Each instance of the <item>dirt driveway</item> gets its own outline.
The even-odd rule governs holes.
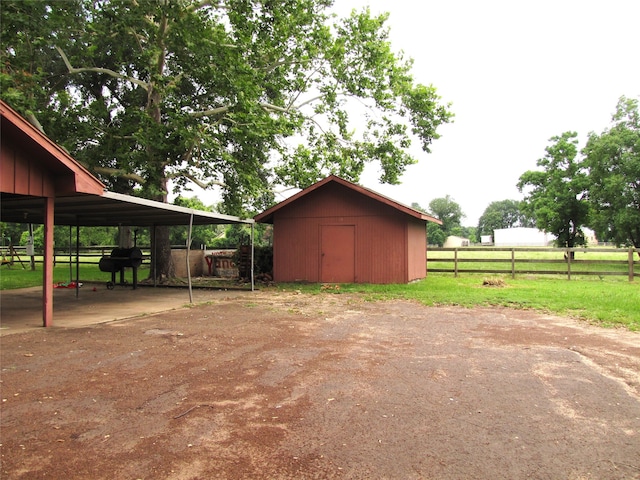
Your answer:
[[[433,308],[402,301],[371,303],[352,295],[257,292],[242,298],[222,298],[206,305],[91,327],[43,329],[1,337],[1,478],[6,479],[238,479],[242,478],[297,479],[418,479],[619,479],[640,478],[640,334],[597,328],[568,319],[506,309]]]

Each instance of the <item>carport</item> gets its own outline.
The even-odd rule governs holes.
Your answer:
[[[0,221],[7,222],[41,224],[45,226],[45,243],[43,275],[43,327],[53,325],[53,225],[84,226],[126,226],[151,227],[179,225],[189,227],[188,244],[190,243],[192,225],[233,224],[251,224],[251,242],[253,247],[253,220],[186,208],[106,191],[104,185],[68,154],[6,104],[0,101],[2,139],[0,161],[1,174],[0,187]],[[189,280],[189,301],[193,302],[188,253],[187,268]],[[253,275],[250,285],[253,291]]]

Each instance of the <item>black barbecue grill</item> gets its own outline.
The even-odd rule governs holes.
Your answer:
[[[115,277],[117,272],[120,272],[120,286],[126,283],[124,279],[124,268],[132,268],[133,272],[133,289],[137,289],[137,269],[141,266],[143,259],[142,251],[136,247],[132,248],[114,248],[110,255],[101,257],[99,265],[100,272],[111,272],[111,281],[107,282],[107,289],[113,289],[116,283]]]

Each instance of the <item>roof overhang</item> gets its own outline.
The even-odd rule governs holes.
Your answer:
[[[107,191],[100,195],[78,195],[55,198],[54,221],[55,225],[87,226],[151,226],[188,225],[193,216],[193,225],[228,224],[253,224],[254,220],[193,209]],[[43,198],[3,194],[0,200],[1,212],[1,221],[6,222],[43,224],[44,220]]]

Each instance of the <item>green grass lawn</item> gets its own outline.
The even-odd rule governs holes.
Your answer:
[[[540,277],[512,280],[509,276],[497,277],[488,277],[484,275],[469,274],[456,278],[451,274],[430,274],[426,279],[407,285],[341,285],[339,289],[322,290],[321,285],[279,285],[280,288],[290,289],[294,288],[313,293],[328,292],[337,293],[341,292],[360,293],[372,300],[387,299],[405,299],[416,300],[426,305],[457,305],[465,307],[484,306],[502,306],[519,309],[523,308],[579,318],[606,327],[620,326],[636,331],[640,331],[640,282],[629,282],[625,279],[617,277],[601,280],[596,277],[580,277],[569,281],[565,279]],[[505,284],[501,287],[482,286],[485,278],[500,279]]]
[[[30,270],[29,264],[25,262],[26,270],[18,263],[14,264],[10,269],[8,266],[2,266],[0,272],[0,290],[23,288],[42,285],[43,277],[42,264],[36,264],[36,271]],[[79,276],[80,282],[103,282],[105,283],[111,279],[111,274],[100,271],[97,264],[81,264]],[[59,264],[54,267],[54,283],[68,282],[76,277],[76,267],[73,265],[71,274],[68,264]],[[148,266],[143,265],[138,271],[138,280],[148,277]],[[131,269],[125,269],[125,280],[132,283],[132,274]],[[119,281],[119,274],[116,274],[116,281]]]

